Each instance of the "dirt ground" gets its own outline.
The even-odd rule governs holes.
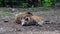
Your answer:
[[[36,8],[35,9],[19,9],[17,10],[17,9],[14,9],[13,13],[12,10],[8,8],[8,9],[6,9],[4,8],[4,10],[2,10],[2,8],[0,8],[0,11],[5,11],[6,12],[11,10],[11,14],[8,15],[7,14],[0,14],[0,34],[60,34],[60,12],[59,12],[60,10],[57,9],[55,10],[55,9],[45,9],[45,10],[39,8],[39,9],[36,9]],[[33,13],[33,15],[38,15],[38,16],[41,16],[46,19],[46,20],[51,21],[44,24],[41,28],[40,26],[21,26],[21,25],[15,24],[13,22],[16,11],[18,12],[19,11],[21,12],[21,11],[31,11],[32,13]],[[35,11],[35,12],[32,12],[32,11]],[[37,11],[37,12],[36,11]]]

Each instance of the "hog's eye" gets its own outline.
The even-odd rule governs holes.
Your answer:
[[[21,19],[25,19],[25,17],[21,17]]]
[[[24,19],[27,21],[30,19],[26,18]]]
[[[22,19],[21,17],[20,19]]]

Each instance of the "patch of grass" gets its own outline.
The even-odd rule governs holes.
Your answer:
[[[18,14],[20,12],[16,12],[12,13],[7,11],[3,12],[5,11],[0,11],[0,15],[4,14],[5,15],[9,16],[14,14]]]
[[[13,12],[16,14],[21,13],[19,12]]]
[[[4,14],[8,15],[8,16],[12,14],[13,13],[9,12],[0,11],[0,15]]]

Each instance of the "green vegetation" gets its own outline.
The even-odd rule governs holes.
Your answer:
[[[28,8],[27,4],[28,6],[28,0],[0,0],[0,7],[3,7],[1,6],[6,7],[11,7],[12,6],[18,8],[18,7],[21,8]],[[46,7],[59,6],[60,8],[60,0],[38,0],[37,2],[38,6],[36,7]]]

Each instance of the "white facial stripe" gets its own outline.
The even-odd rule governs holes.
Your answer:
[[[22,18],[21,21],[21,23],[22,25],[27,24],[31,21],[28,21],[31,19],[27,17],[26,18]],[[29,20],[26,20],[27,19]]]
[[[23,26],[25,23],[25,19],[22,19],[21,22]]]

